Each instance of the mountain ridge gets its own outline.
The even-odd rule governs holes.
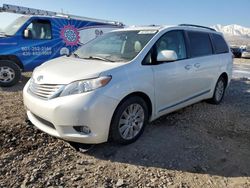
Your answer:
[[[213,28],[217,31],[223,33],[224,35],[240,37],[245,37],[250,38],[250,28],[245,27],[237,24],[226,25],[224,26],[220,24],[218,24],[211,27]]]

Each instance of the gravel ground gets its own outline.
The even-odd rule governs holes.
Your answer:
[[[36,129],[26,121],[25,110],[22,101],[22,89],[31,74],[24,74],[22,81],[17,86],[10,88],[0,88],[0,116],[1,120],[0,129],[0,187],[178,187],[182,188],[189,187],[250,187],[250,85],[250,81],[246,79],[233,80],[226,93],[223,103],[217,106],[201,102],[186,108],[162,117],[148,125],[142,137],[134,144],[123,146],[108,143],[97,145],[87,152],[83,153],[76,151],[66,142],[52,137]],[[236,63],[250,63],[250,60],[236,59]]]

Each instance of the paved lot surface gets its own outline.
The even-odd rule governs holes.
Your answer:
[[[50,136],[36,129],[26,121],[25,111],[22,101],[22,88],[29,78],[30,74],[25,74],[21,82],[16,87],[0,89],[0,187],[129,187],[213,187],[250,187],[250,81],[239,75],[239,71],[249,71],[250,60],[236,59],[234,69],[234,78],[226,93],[223,103],[217,106],[201,102],[186,108],[162,117],[148,125],[143,135],[136,143],[125,146],[120,146],[112,143],[100,144],[85,153],[78,152],[71,148],[68,143]]]

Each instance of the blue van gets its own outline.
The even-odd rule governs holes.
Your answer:
[[[21,71],[31,71],[36,67],[49,60],[64,55],[69,55],[81,46],[85,44],[106,32],[110,31],[114,29],[124,27],[121,23],[82,17],[70,15],[59,15],[58,13],[9,5],[4,5],[0,8],[0,12],[8,12],[25,14],[25,16],[21,16],[8,26],[4,31],[0,33],[0,86],[5,87],[11,86],[17,83],[20,79],[21,75]]]

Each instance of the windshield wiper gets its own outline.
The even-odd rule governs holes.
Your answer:
[[[95,59],[104,61],[109,62],[114,62],[114,61],[104,57],[94,56],[90,56],[87,58],[83,58],[86,59]]]
[[[74,54],[74,57],[78,58],[82,58],[76,53],[72,53],[73,56]]]
[[[72,54],[75,58],[86,59],[95,59],[104,61],[109,62],[114,62],[114,61],[107,58],[96,56],[82,57],[81,57],[76,53],[72,53]]]
[[[1,31],[0,34],[0,35],[8,37],[11,35],[7,35],[5,32]]]

